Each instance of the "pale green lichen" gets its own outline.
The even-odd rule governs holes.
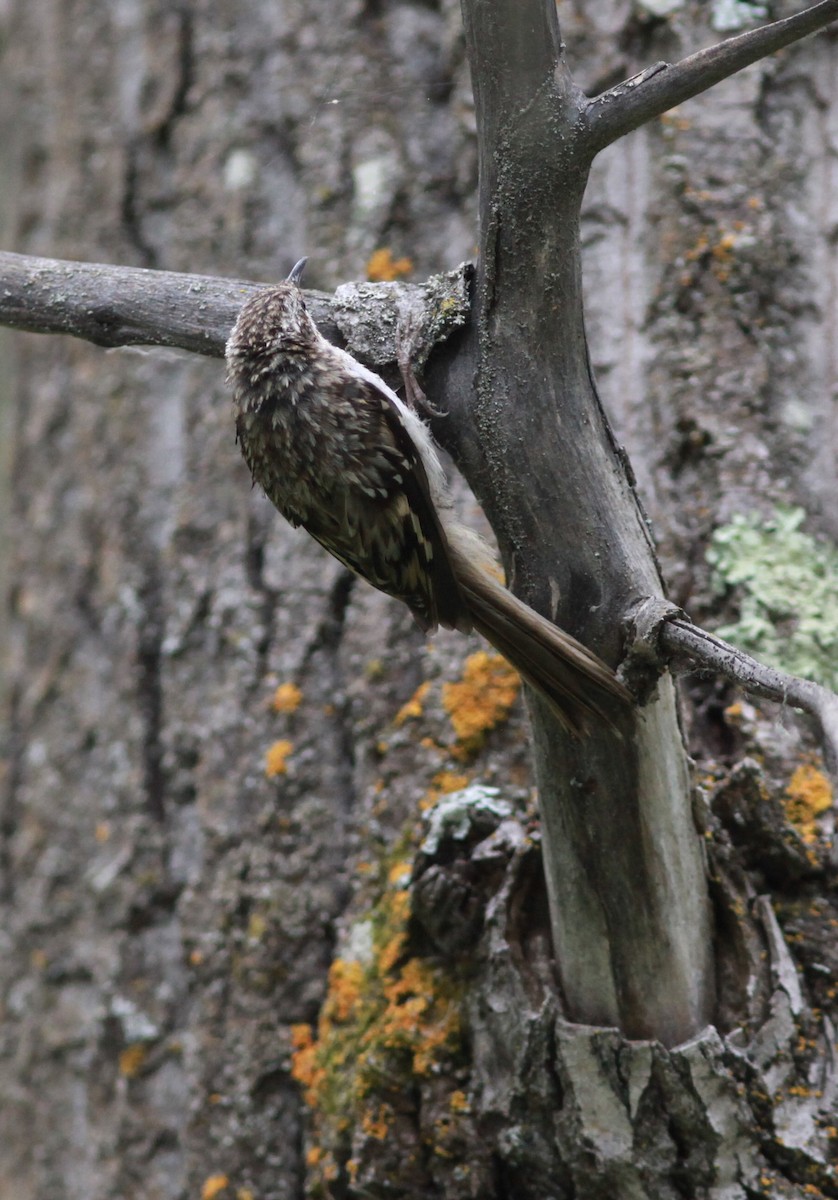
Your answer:
[[[732,32],[766,19],[768,11],[766,6],[754,0],[714,0],[712,7],[711,23],[717,32]]]
[[[474,784],[440,798],[426,818],[428,831],[421,845],[422,853],[432,857],[436,855],[442,842],[450,839],[464,841],[472,831],[479,820],[486,817],[498,823],[510,817],[514,811],[512,805],[500,797],[499,789],[478,784]]]
[[[806,514],[802,508],[777,507],[771,517],[740,514],[715,531],[706,557],[713,568],[713,585],[719,593],[735,587],[739,605],[739,620],[716,630],[717,635],[750,653],[793,674],[811,678],[833,689],[838,688],[838,549],[800,530]]]

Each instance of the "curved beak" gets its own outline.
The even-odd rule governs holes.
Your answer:
[[[303,257],[296,263],[287,277],[287,281],[299,286],[305,268],[308,261],[308,257]]]

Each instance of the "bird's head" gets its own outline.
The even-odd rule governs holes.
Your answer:
[[[308,258],[302,258],[295,265],[286,280],[277,286],[259,291],[242,308],[228,340],[226,356],[232,372],[237,361],[269,358],[279,354],[297,355],[309,352],[317,336],[316,326],[308,314],[300,282]]]

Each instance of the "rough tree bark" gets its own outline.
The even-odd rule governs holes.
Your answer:
[[[481,144],[481,238],[472,359],[477,369],[476,438],[488,481],[478,492],[500,540],[514,585],[531,601],[616,663],[624,613],[635,596],[659,593],[661,585],[647,530],[602,412],[589,366],[583,321],[579,220],[590,159],[579,100],[562,53],[555,11],[548,5],[464,5]],[[695,1033],[713,1017],[715,994],[710,913],[700,843],[690,813],[688,776],[670,681],[664,680],[633,730],[618,744],[606,728],[581,744],[559,736],[543,712],[533,711],[539,790],[558,969],[570,1017],[593,1024],[617,1024],[631,1037],[656,1036],[671,1046]]]
[[[519,713],[490,734],[511,685],[492,664],[470,659],[461,692],[440,686],[457,675],[456,639],[424,649],[404,619],[272,518],[234,457],[218,367],[178,358],[108,356],[72,342],[18,342],[9,543],[8,701],[3,823],[4,920],[1,1196],[291,1196],[310,1191],[416,1196],[835,1195],[832,1060],[829,899],[803,907],[826,862],[792,830],[767,785],[801,754],[799,739],[721,720],[722,702],[695,687],[695,747],[713,778],[713,813],[691,798],[669,681],[623,744],[567,745],[533,712],[551,917],[548,921]],[[323,285],[357,274],[378,244],[415,252],[419,277],[470,253],[474,149],[459,19],[451,6],[350,12],[336,25],[334,7],[207,13],[130,5],[115,12],[40,2],[5,14],[4,109],[9,246],[28,251],[272,277],[316,244]],[[723,158],[701,152],[720,143],[713,97],[598,160],[580,238],[592,245],[588,312],[595,358],[620,435],[631,448],[677,600],[703,619],[719,607],[702,554],[713,526],[773,493],[808,502],[813,529],[835,527],[835,489],[805,469],[806,445],[823,448],[835,363],[802,357],[835,290],[826,271],[808,288],[805,239],[829,236],[830,221],[800,223],[802,183],[812,209],[831,193],[808,164],[834,151],[833,49],[824,37],[727,84]],[[517,590],[616,661],[621,619],[637,595],[661,590],[646,528],[614,450],[587,365],[581,307],[579,208],[589,166],[556,23],[541,5],[465,7],[481,134],[481,252],[473,322],[429,362],[431,396],[452,414],[436,424],[486,507]],[[565,13],[576,77],[592,95],[663,57],[675,60],[716,36],[677,4],[626,12],[606,4]],[[803,991],[769,904],[751,898],[769,882],[782,891],[788,920],[810,920],[810,971]],[[123,340],[111,301],[97,287],[90,314],[103,344]],[[794,139],[812,92],[819,106],[821,142]],[[324,308],[342,337],[359,337],[346,298]],[[693,807],[710,851],[715,945]],[[212,353],[199,320],[170,341]],[[434,800],[419,848],[410,838],[419,799]],[[589,110],[599,146],[610,137],[605,99]],[[567,1020],[618,1024],[641,1041]],[[768,760],[724,768],[753,746]],[[635,83],[638,121],[656,111]],[[300,1084],[311,1107],[305,1146]]]

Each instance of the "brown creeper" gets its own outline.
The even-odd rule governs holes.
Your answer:
[[[378,376],[321,336],[306,309],[299,282],[307,260],[301,259],[281,285],[260,292],[242,308],[227,344],[228,380],[233,389],[238,440],[253,477],[275,506],[295,526],[301,525],[348,568],[384,592],[405,602],[424,631],[441,626],[481,632],[517,669],[525,680],[548,700],[559,720],[576,735],[585,729],[587,716],[607,717],[597,703],[603,692],[627,701],[629,695],[608,666],[578,642],[515,597],[487,571],[487,554],[479,539],[454,518],[447,498],[443,472],[428,427]]]

